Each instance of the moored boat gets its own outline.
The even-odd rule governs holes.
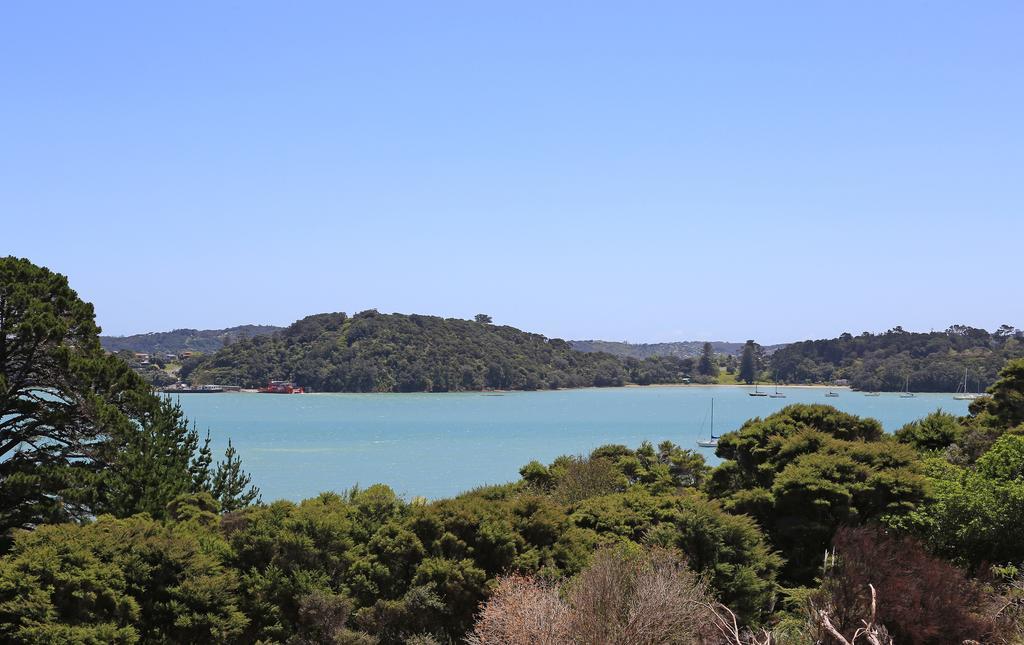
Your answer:
[[[899,394],[900,398],[914,398],[915,394],[909,391],[909,375],[906,378],[904,390]]]
[[[710,423],[710,439],[706,440],[699,440],[696,442],[699,447],[706,448],[716,448],[718,444],[719,439],[720,438],[714,435],[714,398],[711,402]]]
[[[957,390],[953,397],[956,400],[973,400],[979,397],[979,394],[969,392],[968,385],[968,369],[965,368],[963,380],[958,386]]]
[[[293,382],[281,380],[271,380],[267,386],[258,389],[258,393],[299,394],[304,393],[304,389]]]

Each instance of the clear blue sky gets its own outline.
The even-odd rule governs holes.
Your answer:
[[[926,330],[960,322],[993,328],[1001,323],[1024,325],[1024,3],[910,2],[593,3],[589,2],[4,3],[0,20],[0,253],[24,256],[68,275],[108,333],[290,321],[313,312],[373,309],[464,317],[485,311],[500,322],[558,337],[650,341],[712,338],[772,342],[902,326]]]

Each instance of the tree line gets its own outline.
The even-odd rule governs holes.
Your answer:
[[[908,387],[912,391],[953,392],[961,385],[966,371],[969,391],[983,391],[995,381],[999,370],[1008,360],[1024,356],[1024,332],[1005,324],[994,332],[962,325],[954,325],[944,331],[923,333],[909,332],[897,327],[880,334],[863,333],[857,336],[845,333],[834,339],[805,341],[791,344],[779,349],[771,355],[764,374],[765,378],[794,383],[825,383],[846,378],[854,388],[867,391],[898,391]]]

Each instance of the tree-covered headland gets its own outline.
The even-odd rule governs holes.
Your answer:
[[[218,383],[254,387],[266,384],[271,379],[289,379],[310,390],[334,392],[438,392],[491,389],[539,390],[560,388],[680,382],[692,372],[693,359],[674,357],[621,360],[609,354],[576,352],[564,341],[491,323],[490,317],[481,313],[473,321],[432,316],[379,313],[370,309],[352,316],[336,313],[309,316],[272,335],[240,340],[198,361],[184,365],[180,375],[194,383]]]
[[[1024,360],[1008,361],[985,399],[976,400],[964,418],[938,411],[889,435],[876,422],[821,405],[793,405],[723,435],[717,451],[723,463],[710,468],[699,454],[671,443],[603,446],[590,453],[523,465],[518,481],[474,490],[447,500],[402,499],[384,485],[328,493],[300,502],[259,500],[232,449],[218,465],[175,405],[154,395],[123,362],[100,351],[92,311],[59,276],[24,260],[0,259],[0,439],[6,451],[0,465],[0,641],[14,643],[288,643],[294,644],[589,643],[1021,643],[1024,627]]]

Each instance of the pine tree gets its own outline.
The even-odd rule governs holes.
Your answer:
[[[211,492],[220,505],[222,512],[229,512],[261,501],[259,488],[251,485],[251,477],[241,469],[241,461],[229,439],[224,461],[218,462],[212,478]]]
[[[713,349],[710,342],[706,342],[703,347],[702,353],[698,365],[698,371],[701,375],[705,376],[718,377],[719,369],[715,359]]]
[[[755,348],[755,344],[753,340],[747,340],[743,349],[738,377],[738,379],[749,384],[755,381],[757,374],[757,364]]]

